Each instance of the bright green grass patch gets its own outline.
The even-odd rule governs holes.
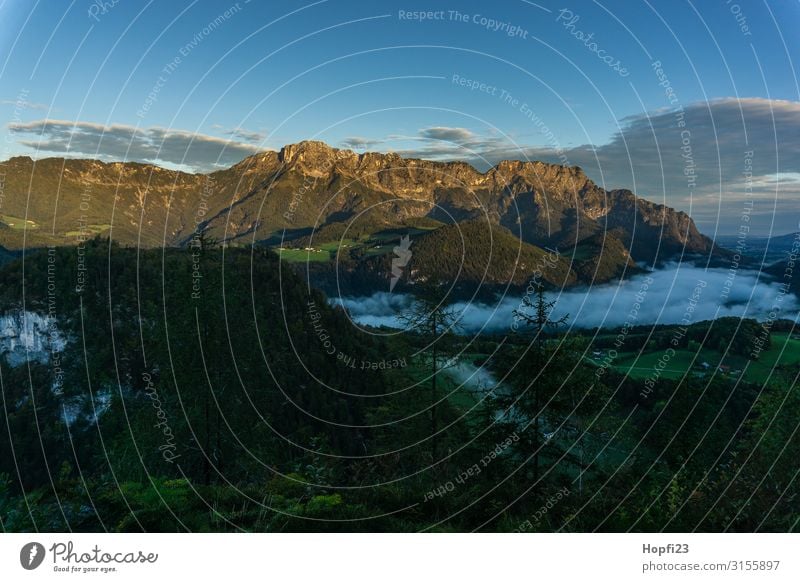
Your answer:
[[[774,367],[779,366],[796,365],[800,364],[800,340],[791,338],[789,333],[784,332],[776,332],[771,334],[771,344],[770,349],[762,352],[758,360],[751,362],[745,377],[748,381],[755,382],[762,382],[769,376],[770,372]]]
[[[697,365],[704,361],[702,351],[699,355],[689,350],[678,350],[670,357],[662,350],[638,354],[634,353],[622,355],[614,362],[613,366],[616,370],[633,378],[646,378],[652,376],[657,368],[661,368],[661,377],[674,380],[684,377],[693,364]],[[663,358],[666,364],[663,368],[660,362]],[[708,362],[713,366],[715,359]]]
[[[368,234],[364,234],[357,237],[319,243],[314,244],[311,251],[301,248],[272,247],[284,260],[291,262],[324,262],[336,258],[338,252],[346,253],[358,249],[363,250],[363,256],[370,257],[392,254],[396,245],[400,242],[402,236],[408,235],[414,237],[436,229],[438,225],[421,225],[405,228],[389,229]]]
[[[284,260],[290,262],[326,262],[335,258],[337,254],[340,250],[347,251],[353,248],[357,248],[361,244],[352,239],[342,239],[344,240],[333,242],[327,242],[316,246],[305,248],[299,248],[275,247],[273,250]]]
[[[0,214],[0,221],[15,230],[36,229],[40,226],[34,221],[3,214]]]
[[[331,258],[331,252],[316,249],[311,251],[300,249],[277,248],[276,251],[282,260],[289,262],[328,262]]]
[[[341,250],[349,250],[363,245],[359,242],[353,239],[344,239],[340,241],[330,242],[320,244],[317,248],[331,253],[335,257],[335,253]]]
[[[794,339],[786,332],[776,332],[771,335],[771,347],[761,353],[758,360],[750,361],[744,356],[728,354],[725,358],[718,350],[702,349],[697,353],[686,349],[676,350],[672,356],[668,357],[664,348],[649,352],[640,353],[634,352],[624,352],[611,364],[615,370],[634,379],[643,379],[653,376],[661,358],[665,359],[665,365],[660,371],[660,377],[675,380],[694,375],[711,376],[716,371],[717,376],[736,378],[738,370],[744,372],[744,380],[753,383],[763,383],[769,376],[775,366],[800,365],[800,339]],[[603,358],[586,358],[597,366],[602,364]],[[709,368],[705,370],[701,367],[703,363],[709,364]],[[727,368],[723,373],[717,370],[721,367]]]

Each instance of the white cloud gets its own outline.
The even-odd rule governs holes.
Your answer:
[[[727,316],[746,317],[765,320],[776,307],[779,318],[797,319],[800,302],[794,294],[784,294],[780,284],[768,276],[751,270],[740,269],[731,283],[728,269],[717,268],[705,269],[689,265],[672,265],[648,274],[635,276],[618,284],[595,285],[590,288],[577,288],[547,293],[548,299],[556,301],[552,317],[568,316],[568,324],[579,328],[618,327],[627,321],[635,305],[636,325],[691,323]],[[343,305],[355,321],[363,325],[401,327],[398,316],[407,310],[411,300],[409,296],[380,292],[369,297],[336,299],[335,303]],[[461,328],[470,333],[483,329],[492,332],[508,331],[512,325],[514,310],[520,308],[521,300],[519,296],[506,295],[493,304],[475,302],[455,304],[455,310],[459,315]],[[650,277],[644,296],[640,295],[645,277]]]
[[[193,171],[208,171],[221,167],[228,167],[247,156],[264,150],[256,145],[180,130],[157,127],[138,128],[130,125],[115,124],[107,126],[96,123],[46,119],[22,123],[10,123],[8,127],[10,132],[19,136],[31,136],[18,141],[21,145],[35,149],[39,152],[47,152],[78,157],[98,158],[108,160],[122,160],[169,164]]]
[[[24,99],[19,99],[17,100],[0,100],[0,105],[6,105],[13,106],[19,109],[38,110],[45,111],[51,108],[49,105],[41,103],[30,102]]]
[[[356,150],[373,148],[383,143],[383,141],[359,136],[349,136],[340,141],[340,145],[345,148]]]
[[[233,129],[227,130],[223,133],[233,139],[237,139],[256,144],[261,143],[265,140],[266,136],[263,132],[251,131],[240,128],[235,128]]]
[[[446,141],[458,143],[468,142],[474,139],[475,135],[469,130],[465,128],[453,127],[443,127],[439,126],[421,129],[419,133],[422,138],[426,139]]]

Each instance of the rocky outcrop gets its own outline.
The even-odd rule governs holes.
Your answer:
[[[63,351],[67,341],[56,325],[55,320],[35,312],[19,310],[0,315],[0,353],[9,365],[14,367],[29,361],[35,361],[41,363],[48,363],[52,355]]]

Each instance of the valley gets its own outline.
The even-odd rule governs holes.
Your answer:
[[[154,166],[65,159],[4,161],[9,204],[0,219],[0,293],[6,326],[0,360],[5,412],[14,439],[0,438],[0,507],[6,528],[92,531],[109,526],[115,531],[236,531],[516,531],[543,500],[570,491],[549,516],[578,530],[752,529],[772,495],[724,497],[742,475],[756,480],[764,467],[740,463],[743,451],[765,448],[764,463],[775,457],[776,440],[758,441],[769,418],[787,431],[796,419],[798,403],[788,388],[800,360],[800,341],[794,328],[799,299],[781,280],[793,260],[789,253],[761,272],[757,257],[741,258],[700,234],[688,216],[621,190],[604,191],[577,169],[536,162],[501,162],[483,174],[465,163],[443,163],[330,148],[319,142],[304,142],[254,156],[212,174],[185,174]],[[792,514],[785,499],[766,527],[785,530]],[[650,503],[667,489],[684,501],[665,510]],[[22,429],[32,423],[49,427],[37,441]],[[551,531],[551,522],[525,525],[529,531]],[[160,511],[156,498],[170,499],[171,514]],[[784,470],[775,476],[789,488],[792,476]],[[24,510],[32,495],[39,500],[34,510]]]

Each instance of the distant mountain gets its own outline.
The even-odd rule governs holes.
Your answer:
[[[800,251],[800,232],[772,237],[758,237],[753,240],[745,239],[745,249],[743,253],[755,259],[761,263],[762,272],[774,277],[777,282],[788,286],[788,290],[800,296],[800,277],[796,276],[797,269],[796,264]],[[736,248],[734,244],[729,248]]]
[[[736,235],[723,235],[716,238],[717,244],[722,247],[734,251],[741,248],[742,254],[765,263],[769,263],[788,259],[787,255],[800,246],[800,232],[773,236],[774,237],[754,236],[740,237]]]
[[[147,247],[187,245],[198,228],[228,244],[260,243],[302,248],[341,240],[348,254],[375,261],[377,243],[372,235],[389,230],[413,230],[418,239],[416,264],[449,264],[465,255],[476,277],[491,232],[504,256],[502,267],[493,263],[492,280],[526,275],[544,247],[558,250],[564,261],[561,282],[575,282],[616,277],[630,263],[667,261],[682,255],[709,255],[718,251],[711,240],[699,233],[689,215],[639,198],[629,190],[604,190],[592,182],[579,168],[537,162],[503,161],[483,174],[464,162],[447,163],[403,158],[396,154],[362,153],[336,149],[316,141],[306,141],[249,157],[230,168],[205,175],[188,174],[141,163],[105,163],[93,160],[12,158],[0,165],[7,179],[0,223],[0,244],[10,249],[48,244],[75,244],[81,236],[106,235],[121,243]],[[459,228],[468,230],[464,250],[451,245]]]

